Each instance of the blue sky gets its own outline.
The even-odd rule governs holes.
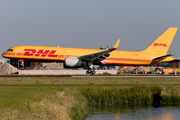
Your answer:
[[[100,45],[104,44],[105,46],[109,45],[109,44],[113,46],[118,39],[121,39],[120,46],[119,44],[118,50],[140,51],[144,49],[148,46],[160,35],[169,27],[180,27],[180,1],[178,0],[116,0],[72,0],[0,0],[0,42],[1,40],[0,49],[0,53],[2,53],[12,46],[23,45],[50,46],[70,47],[85,48],[95,48],[99,49]],[[175,57],[180,58],[180,51],[179,47],[180,43],[180,34],[179,30],[178,30],[169,50],[168,53],[176,53]]]

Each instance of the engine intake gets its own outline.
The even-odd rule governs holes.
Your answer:
[[[81,59],[79,59],[76,57],[67,57],[66,59],[65,57],[65,62],[66,66],[73,67],[81,67],[82,63]]]

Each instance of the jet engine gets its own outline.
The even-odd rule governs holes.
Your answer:
[[[66,59],[65,57],[65,62],[66,66],[73,67],[81,67],[81,66],[83,63],[80,58],[79,60],[77,57],[67,57]]]

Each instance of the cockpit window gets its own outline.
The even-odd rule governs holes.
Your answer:
[[[13,49],[9,49],[6,51],[11,52],[13,51]]]

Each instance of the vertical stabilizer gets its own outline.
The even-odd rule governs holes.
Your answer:
[[[162,55],[166,55],[167,52],[170,46],[175,35],[178,28],[172,27],[170,27],[160,36],[149,46],[143,51],[142,52],[150,53],[155,54]]]

